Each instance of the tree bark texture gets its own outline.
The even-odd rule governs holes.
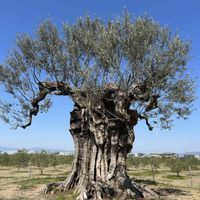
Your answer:
[[[75,157],[71,173],[63,183],[53,183],[48,185],[45,191],[47,193],[58,190],[68,190],[75,189],[79,194],[77,199],[81,200],[86,199],[95,199],[97,200],[110,198],[116,196],[120,196],[126,199],[132,198],[137,199],[143,198],[142,188],[134,183],[127,174],[126,160],[127,154],[131,151],[134,140],[134,134],[133,127],[137,124],[138,116],[137,112],[129,109],[126,101],[118,95],[117,100],[110,98],[111,93],[110,96],[105,96],[101,103],[90,107],[84,107],[77,103],[75,103],[73,111],[71,112],[70,127],[70,131],[74,141],[75,147]]]

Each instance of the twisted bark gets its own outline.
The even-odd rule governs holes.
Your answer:
[[[139,199],[144,197],[143,193],[144,189],[134,183],[127,174],[126,159],[128,154],[131,150],[135,138],[133,129],[140,117],[136,110],[131,110],[129,100],[125,93],[114,88],[107,88],[100,102],[93,103],[86,107],[84,96],[72,96],[75,103],[73,111],[71,112],[70,125],[70,131],[74,141],[75,147],[75,156],[71,173],[65,181],[61,183],[50,183],[45,190],[45,193],[55,192],[58,190],[69,190],[73,189],[79,193],[78,200],[89,199],[99,200],[116,196],[120,196],[126,199],[132,198]]]
[[[75,189],[79,194],[78,199],[94,199],[98,200],[120,195],[126,198],[131,197],[142,198],[143,196],[139,186],[133,184],[126,171],[126,160],[127,154],[131,151],[134,138],[133,126],[137,123],[138,115],[136,111],[131,110],[127,110],[127,106],[124,98],[121,98],[119,93],[117,100],[103,100],[101,105],[96,108],[92,107],[86,108],[75,102],[74,109],[71,113],[70,126],[70,131],[74,141],[75,147],[75,157],[71,173],[67,179],[62,183],[49,184],[45,192],[48,193],[52,191]]]

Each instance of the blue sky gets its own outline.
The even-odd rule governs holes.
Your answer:
[[[191,51],[192,59],[189,64],[193,71],[193,76],[200,76],[200,70],[200,14],[199,10],[200,6],[200,1],[198,0],[122,0],[59,0],[1,0],[0,9],[0,63],[3,63],[9,50],[14,44],[16,34],[21,32],[32,33],[39,23],[44,19],[50,17],[60,28],[63,22],[68,22],[72,23],[79,17],[87,14],[92,16],[96,15],[100,17],[104,20],[111,19],[117,15],[121,14],[124,7],[134,16],[147,14],[152,17],[162,25],[168,25],[174,33],[178,31],[182,38],[186,39],[188,38],[192,40],[192,47]],[[69,98],[63,97],[54,97],[54,102],[53,106],[48,113],[39,115],[38,117],[34,118],[32,126],[24,130],[20,129],[11,131],[9,126],[0,121],[0,146],[4,146],[22,148],[40,147],[47,148],[60,148],[68,150],[73,150],[73,142],[70,134],[68,130],[69,126],[69,113],[72,109],[73,103]],[[199,129],[200,101],[196,100],[196,110],[187,121],[175,121],[175,127],[170,131],[155,129],[150,133],[144,123],[139,123],[135,130],[136,138],[132,152],[171,152],[200,151],[200,133]],[[198,96],[200,96],[199,88],[197,89]],[[2,90],[0,93],[2,95]]]

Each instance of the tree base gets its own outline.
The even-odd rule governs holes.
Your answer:
[[[106,100],[103,104],[98,106],[99,110],[91,108],[87,109],[77,104],[74,105],[74,109],[71,113],[70,124],[70,129],[75,145],[75,150],[74,161],[72,167],[72,172],[64,182],[48,184],[45,193],[54,193],[58,191],[62,191],[75,190],[79,195],[76,200],[85,200],[90,199],[94,200],[111,199],[114,197],[119,197],[124,200],[133,199],[144,199],[144,193],[149,193],[146,189],[138,185],[128,177],[126,162],[127,154],[131,151],[134,138],[133,126],[137,123],[137,112],[129,110],[125,113],[125,108],[119,106],[126,104],[119,100],[115,107],[113,101],[111,104],[110,100]],[[109,91],[106,95],[106,99],[112,99],[113,91]],[[114,118],[108,114],[114,112],[115,109],[115,114],[120,115],[121,117]],[[130,114],[132,115],[127,118],[131,118],[132,120],[125,119]],[[115,95],[124,95],[118,93]],[[125,117],[121,120],[122,115]]]
[[[124,187],[116,188],[117,187],[112,187],[105,183],[101,182],[88,183],[82,186],[77,186],[74,192],[78,192],[79,196],[75,199],[78,200],[90,200],[88,199],[96,200],[111,199],[115,197],[126,200],[136,199],[137,200],[144,199],[159,198],[158,194],[144,186],[141,186],[132,181],[128,176],[126,181],[125,179],[124,182]],[[62,182],[60,182],[56,183],[56,182],[48,184],[45,189],[44,192],[46,194],[54,194],[58,192],[62,192],[70,190],[70,186],[66,184],[66,181]]]

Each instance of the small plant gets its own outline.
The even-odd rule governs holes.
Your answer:
[[[56,196],[55,200],[66,200],[66,196],[65,198],[64,194],[60,193]]]
[[[180,172],[182,171],[184,167],[183,162],[181,159],[177,158],[175,159],[169,159],[166,161],[166,165],[169,167],[172,172],[176,172],[178,178],[180,176]]]

